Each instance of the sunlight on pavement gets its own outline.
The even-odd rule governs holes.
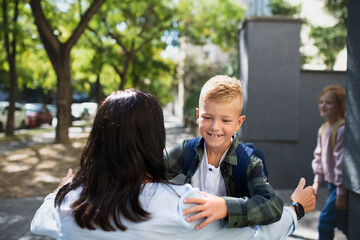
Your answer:
[[[60,180],[60,178],[53,177],[50,172],[36,172],[33,179],[31,180],[35,183],[45,182],[48,183],[58,183]]]

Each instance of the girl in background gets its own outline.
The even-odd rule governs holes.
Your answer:
[[[346,191],[342,185],[343,146],[344,139],[345,97],[345,91],[341,86],[331,85],[323,89],[319,96],[319,109],[320,115],[327,121],[319,128],[317,139],[317,145],[314,154],[314,158],[312,162],[312,166],[315,176],[313,186],[315,195],[317,195],[320,183],[324,180],[328,183],[329,196],[319,218],[319,223],[318,227],[319,235],[319,239],[333,239],[335,226],[347,234],[347,200]]]

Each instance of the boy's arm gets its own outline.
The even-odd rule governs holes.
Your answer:
[[[269,224],[278,221],[281,217],[283,206],[283,202],[274,191],[270,184],[268,183],[264,174],[262,160],[253,155],[250,160],[247,171],[247,175],[248,187],[250,195],[250,198],[246,197],[242,198],[230,197],[224,197],[228,211],[228,228],[237,227],[243,227],[248,226]]]
[[[166,179],[170,180],[176,177],[176,176],[180,174],[185,174],[183,173],[182,158],[184,149],[187,142],[185,139],[181,144],[179,144],[171,149],[169,152],[164,154],[164,159],[167,166],[168,171],[166,175]]]
[[[208,194],[205,193],[206,198],[201,199],[195,198],[184,199],[184,203],[195,203],[199,205],[187,209],[183,211],[183,215],[186,215],[197,212],[198,213],[185,219],[189,222],[194,221],[206,217],[205,221],[198,225],[196,229],[201,229],[213,221],[220,219],[225,219],[228,224],[228,228],[241,227],[269,224],[276,222],[281,218],[283,207],[283,202],[275,193],[273,189],[267,181],[264,174],[262,160],[254,156],[252,156],[247,169],[248,189],[249,187],[250,198],[246,197],[242,198],[232,197],[220,197]]]

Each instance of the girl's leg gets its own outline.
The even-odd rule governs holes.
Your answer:
[[[330,240],[334,238],[334,230],[337,224],[337,214],[335,205],[336,199],[336,186],[332,184],[328,184],[329,194],[329,196],[323,209],[320,216],[319,221],[318,229],[319,235],[319,240]]]
[[[349,220],[349,210],[347,209],[345,210],[337,210],[337,228],[343,232],[344,234],[344,235],[348,236]]]

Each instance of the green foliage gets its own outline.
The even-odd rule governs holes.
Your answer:
[[[18,92],[21,93],[23,87],[34,89],[41,88],[47,93],[56,87],[56,78],[50,62],[48,59],[46,54],[38,37],[36,28],[33,22],[30,6],[23,1],[20,1],[19,8],[19,16],[17,24],[10,23],[5,27],[6,31],[13,31],[16,35],[17,44],[16,67],[18,82]],[[0,47],[0,71],[4,74],[1,80],[2,85],[9,87],[9,67],[5,57],[5,49]],[[12,17],[13,12],[12,10],[14,2],[13,1],[9,1],[8,17]],[[3,31],[0,31],[1,35],[1,39],[3,39]],[[3,25],[0,29],[4,30]]]
[[[238,29],[241,22],[245,17],[245,8],[236,0],[200,0],[196,1],[190,0],[181,0],[179,3],[179,31],[181,36],[187,36],[194,44],[204,44],[208,38],[214,43],[226,50],[236,47]]]
[[[194,114],[195,110],[198,106],[198,98],[202,87],[205,82],[219,72],[221,68],[215,64],[205,63],[199,63],[195,62],[192,58],[187,58],[185,61],[185,72],[184,76],[185,84],[185,91],[188,95],[185,101],[184,106],[184,115],[192,117],[196,117]]]
[[[171,91],[175,76],[176,63],[169,59],[163,59],[161,55],[163,48],[156,48],[152,46],[147,46],[138,53],[134,59],[131,71],[130,76],[132,80],[132,86],[153,94],[159,101],[163,105],[173,100],[173,95]]]
[[[120,88],[124,87],[131,87],[135,82],[135,86],[141,79],[149,78],[141,73],[152,72],[151,67],[147,64],[142,65],[145,71],[138,71],[138,73],[133,73],[136,66],[136,62],[143,58],[144,53],[143,49],[151,49],[147,57],[149,62],[153,61],[154,55],[150,52],[157,49],[165,50],[166,44],[160,40],[162,36],[173,29],[173,24],[176,8],[173,1],[169,0],[153,0],[149,1],[143,0],[137,1],[123,1],[115,5],[107,4],[105,10],[105,16],[99,20],[106,26],[104,33],[105,36],[110,37],[113,44],[108,49],[107,63],[115,67],[117,72],[121,77]]]
[[[270,7],[272,15],[290,16],[299,15],[301,10],[301,4],[293,5],[292,5],[285,0],[271,0],[268,6]]]
[[[201,87],[198,88],[198,89],[190,94],[186,100],[184,106],[184,115],[189,117],[195,120],[196,118],[196,109],[198,106],[200,93],[201,91]]]
[[[238,56],[236,55],[231,57],[233,58],[232,59],[229,65],[226,66],[219,70],[219,72],[217,72],[217,75],[226,75],[232,77],[238,78],[239,75],[238,70]]]
[[[195,42],[204,43],[209,39],[226,50],[233,50],[236,44],[238,26],[245,16],[245,10],[237,0],[201,0],[197,1],[183,0],[179,1],[165,0],[140,0],[136,1],[126,0],[119,1],[113,0],[108,0],[103,5],[100,10],[89,23],[89,27],[85,32],[71,51],[71,79],[73,90],[77,92],[89,93],[99,73],[104,93],[108,94],[119,87],[120,78],[111,66],[115,65],[124,71],[124,64],[130,50],[136,50],[132,58],[127,75],[128,81],[125,87],[136,87],[154,94],[163,105],[173,98],[171,90],[175,83],[176,75],[176,62],[161,57],[161,53],[166,48],[166,44],[176,44],[179,34],[187,36]],[[5,28],[16,30],[18,34],[18,48],[17,65],[19,88],[42,89],[46,93],[56,92],[57,78],[52,65],[45,50],[34,22],[29,1],[20,1],[19,24],[15,26],[9,25]],[[88,0],[77,1],[69,0],[48,0],[41,3],[45,16],[48,21],[52,31],[63,44],[67,41],[92,1]],[[195,84],[193,90],[198,89],[200,84],[218,71],[219,66],[210,66],[188,66],[190,72],[188,77],[199,79],[199,83]],[[0,48],[0,72],[1,84],[8,83],[8,77],[9,67],[7,63],[4,48]],[[0,36],[3,40],[3,31],[0,31]],[[119,38],[115,41],[111,34]],[[226,72],[234,68],[228,67]],[[169,42],[164,41],[168,36]]]
[[[348,12],[348,7],[347,9],[348,4],[348,0],[326,0],[325,7],[326,10],[336,19],[337,19],[338,23],[342,25],[342,27],[346,28],[347,24]]]
[[[196,1],[188,0],[179,0],[178,25],[178,29],[180,37],[185,37],[191,44],[198,45],[203,45],[210,42],[218,46],[224,51],[228,53],[235,52],[238,40],[238,29],[245,16],[245,9],[238,0],[200,0]],[[231,75],[236,74],[237,65],[237,61],[234,56],[234,61],[228,66],[222,68],[219,64],[207,62],[199,63],[188,57],[185,61],[183,80],[184,78],[185,93],[187,94],[184,106],[184,114],[195,118],[195,109],[198,104],[198,98],[201,87],[209,78],[219,73]]]
[[[314,45],[318,48],[319,54],[324,58],[324,63],[328,69],[333,69],[337,56],[341,50],[343,50],[346,44],[347,28],[347,4],[348,0],[327,0],[325,4],[325,9],[333,16],[334,16],[337,22],[334,26],[328,27],[319,27],[311,26],[310,37],[314,39]]]
[[[311,27],[310,35],[315,39],[314,45],[318,48],[319,52],[324,58],[324,62],[328,69],[332,69],[335,63],[338,54],[344,47],[346,43],[346,31],[337,24],[333,27],[325,28],[327,27]]]
[[[83,1],[68,1],[64,0],[62,1],[56,0],[50,0],[46,1],[42,1],[42,5],[46,19],[48,20],[52,30],[57,37],[62,43],[66,42],[74,30],[78,23],[81,19],[81,17],[88,8],[88,4]]]

